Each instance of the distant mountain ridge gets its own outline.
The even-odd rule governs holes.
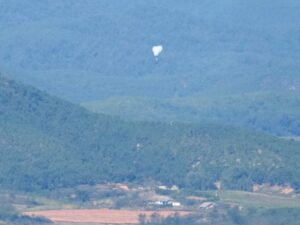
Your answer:
[[[203,121],[220,124],[224,124],[251,129],[268,133],[279,136],[300,136],[300,95],[293,93],[264,93],[255,93],[239,95],[234,95],[214,97],[192,97],[164,99],[154,98],[130,97],[123,96],[119,97],[114,97],[103,100],[82,103],[82,105],[94,112],[103,113],[111,115],[119,116],[125,119],[133,120],[162,121],[166,122],[179,121],[192,123],[203,122]]]
[[[145,1],[121,0],[116,2],[107,0],[49,1],[10,0],[1,2],[0,17],[1,34],[0,39],[0,65],[5,68],[11,76],[64,98],[77,102],[96,100],[114,96],[162,97],[227,95],[254,92],[273,91],[288,91],[293,90],[299,93],[300,86],[299,69],[299,48],[298,41],[300,34],[298,27],[300,3],[296,0],[261,0],[248,1],[226,0],[221,2],[216,0],[164,1],[153,0]],[[151,52],[152,45],[164,45],[164,50],[157,63]]]

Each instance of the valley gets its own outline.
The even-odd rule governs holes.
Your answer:
[[[248,209],[255,209],[261,211],[269,211],[279,209],[296,209],[300,207],[300,195],[294,192],[283,194],[284,187],[273,187],[266,185],[262,186],[254,192],[230,191],[225,190],[196,192],[191,190],[183,190],[153,183],[145,186],[130,184],[115,184],[111,183],[92,186],[79,186],[75,188],[59,189],[49,193],[45,196],[22,194],[14,194],[8,191],[0,193],[0,199],[12,203],[20,214],[34,218],[45,218],[45,223],[52,221],[55,224],[60,225],[73,224],[71,225],[92,224],[138,224],[143,220],[150,220],[156,217],[161,219],[171,216],[187,217],[192,216],[203,219],[210,219],[210,213],[216,211],[219,213],[226,213],[231,209],[237,209],[242,212]],[[180,202],[180,206],[161,205],[160,202],[176,202]]]
[[[300,0],[253,0],[249,1],[231,0],[59,0],[0,0],[0,225],[300,225],[300,47]]]

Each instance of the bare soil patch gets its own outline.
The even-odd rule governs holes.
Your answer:
[[[185,211],[173,211],[169,210],[161,211],[154,211],[132,210],[122,210],[100,209],[80,209],[76,210],[55,210],[43,211],[27,212],[23,214],[34,217],[44,217],[54,222],[76,223],[80,224],[81,223],[87,223],[110,224],[139,224],[139,215],[144,214],[148,220],[154,213],[156,213],[163,218],[177,214],[180,216],[186,216],[192,213],[191,212]]]

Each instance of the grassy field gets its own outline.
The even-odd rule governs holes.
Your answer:
[[[222,191],[220,192],[219,193],[220,201],[226,203],[239,205],[245,207],[270,208],[291,208],[300,207],[300,196],[290,197],[260,193],[256,193],[239,191]]]
[[[0,202],[2,201],[10,204],[15,207],[15,208],[18,212],[31,211],[49,210],[56,209],[72,209],[76,208],[76,206],[60,201],[47,198],[42,196],[29,194],[23,194],[21,193],[17,194],[13,194],[9,192],[5,191],[1,191],[0,194]],[[0,223],[1,225],[1,220]]]
[[[219,193],[220,201],[224,203],[233,204],[239,205],[244,207],[267,208],[293,208],[300,207],[300,195],[290,196],[286,196],[275,194],[258,193],[239,191],[221,191]],[[47,198],[35,196],[34,200],[35,199],[39,204],[30,207],[30,211],[35,211],[57,209],[72,209],[81,208],[76,205],[67,204],[56,200],[52,200]],[[25,209],[28,210],[29,208]]]
[[[34,197],[35,201],[39,202],[38,203],[37,205],[29,207],[23,208],[22,211],[29,211],[27,210],[34,211],[48,210],[59,209],[74,209],[79,207],[74,205],[64,203],[56,200],[48,199],[50,198],[40,197]]]

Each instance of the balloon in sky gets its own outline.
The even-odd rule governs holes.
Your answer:
[[[163,50],[163,46],[161,45],[156,45],[158,46],[153,46],[152,49],[153,54],[156,58],[157,60],[157,58],[161,53]]]

